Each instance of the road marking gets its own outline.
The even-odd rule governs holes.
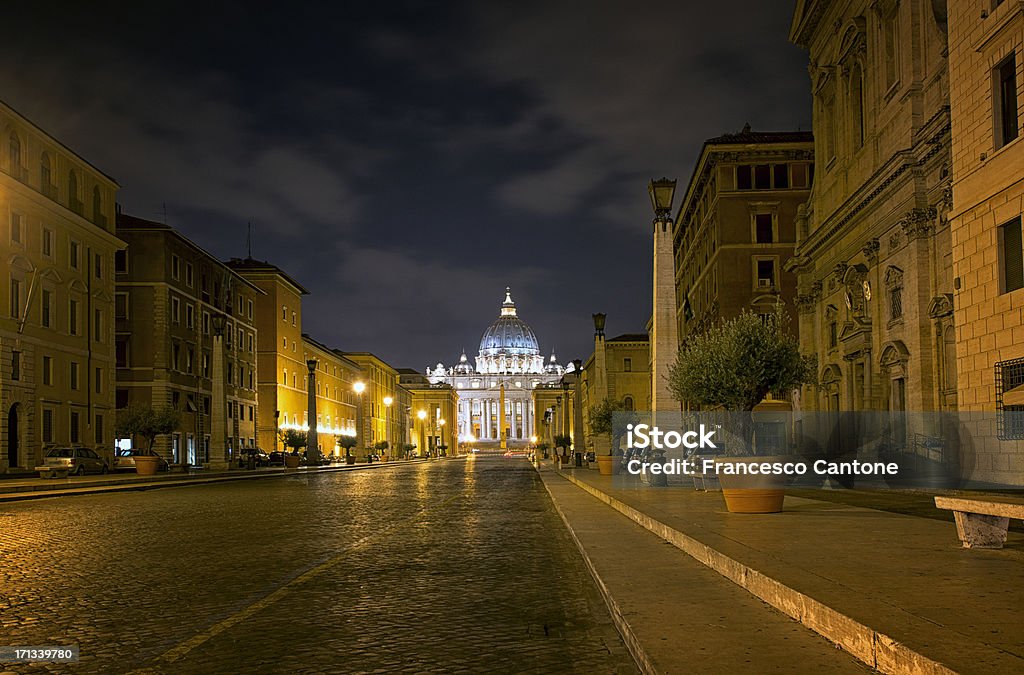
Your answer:
[[[340,551],[295,577],[273,592],[253,602],[203,631],[171,648],[153,660],[157,666],[160,662],[171,664],[185,656],[191,651],[228,629],[250,617],[286,596],[295,585],[311,580],[336,565],[345,562],[344,557],[350,551],[365,544],[371,540],[399,527],[404,527],[411,524],[430,511],[444,507],[457,498],[469,496],[463,491],[452,495],[440,503],[421,509],[408,519],[385,527],[361,538]],[[131,671],[135,675],[140,675],[159,672],[150,667]]]

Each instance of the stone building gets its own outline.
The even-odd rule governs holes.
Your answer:
[[[518,311],[507,287],[499,315],[483,333],[475,363],[471,363],[464,351],[455,367],[446,368],[442,362],[432,369],[428,368],[426,374],[431,383],[446,383],[454,386],[459,398],[459,415],[454,421],[459,439],[471,439],[479,444],[501,444],[500,428],[504,430],[506,443],[519,446],[528,445],[536,430],[536,412],[530,391],[536,387],[558,381],[564,371],[552,353],[546,364],[536,336],[531,327],[518,317]]]
[[[5,224],[0,242],[2,273],[7,290],[0,314],[0,407],[4,420],[0,428],[0,473],[32,468],[41,462],[44,447],[51,444],[90,446],[111,462],[113,454],[114,406],[114,253],[125,246],[115,234],[116,182],[10,107],[0,101],[0,216]]]
[[[420,457],[444,454],[453,455],[458,451],[467,450],[475,445],[470,439],[459,437],[457,424],[459,405],[459,396],[455,388],[449,384],[440,382],[432,383],[428,377],[412,369],[403,368],[398,370],[400,389],[408,392],[410,407],[409,425],[408,430],[411,443],[416,446],[415,455]]]
[[[361,399],[363,407],[362,418],[363,428],[361,432],[365,448],[370,448],[382,441],[387,441],[389,445],[388,456],[397,457],[395,447],[407,442],[409,425],[408,403],[402,403],[408,397],[404,392],[400,392],[398,371],[379,357],[369,352],[344,352],[344,356],[361,367],[360,381],[364,384],[364,390],[357,398],[357,404]]]
[[[976,2],[956,0],[949,3],[949,68],[951,89],[953,204],[950,220],[956,313],[956,382],[960,410],[976,413],[965,417],[976,434],[974,479],[1024,485],[1024,256],[1021,233],[1024,206],[1024,146],[1020,137],[1024,96],[1024,6],[1019,2]],[[951,360],[942,366],[953,371]]]
[[[814,174],[812,133],[808,132],[752,132],[748,124],[740,133],[727,134],[705,141],[674,222],[673,238],[678,337],[684,345],[688,336],[704,332],[708,327],[747,311],[771,315],[780,301],[796,326],[796,275],[782,266],[792,256],[796,239],[795,223],[798,210],[808,199]]]
[[[172,407],[182,415],[179,428],[170,435],[158,437],[154,450],[173,463],[194,465],[230,463],[239,449],[256,445],[257,373],[255,311],[265,293],[168,225],[118,213],[118,232],[129,246],[117,255],[115,266],[117,286],[115,304],[117,376],[116,406],[121,410],[130,406]],[[131,447],[131,439],[118,439],[124,447]]]
[[[807,353],[817,355],[819,386],[804,388],[801,407],[814,410],[951,411],[957,407],[953,313],[952,247],[947,215],[951,206],[951,155],[946,20],[942,4],[925,0],[798,0],[789,40],[808,50],[813,103],[815,177],[812,196],[797,218],[795,254],[785,268],[797,275],[800,340]]]
[[[354,436],[356,432],[358,396],[355,391],[355,383],[364,379],[365,372],[361,365],[338,350],[327,347],[303,332],[302,337],[303,358],[307,364],[307,374],[306,383],[303,387],[307,395],[307,402],[303,409],[304,422],[300,425],[292,422],[290,428],[309,430],[310,418],[308,398],[308,369],[310,360],[315,362],[315,374],[316,424],[319,448],[322,454],[329,456],[343,456],[345,451],[338,445],[339,436]]]

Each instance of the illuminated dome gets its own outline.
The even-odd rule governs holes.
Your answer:
[[[463,351],[460,357],[459,363],[454,368],[455,375],[456,374],[462,375],[474,373],[473,367],[469,362],[465,351]]]
[[[516,308],[510,294],[510,289],[506,288],[505,299],[501,306],[500,315],[486,330],[481,338],[479,354],[476,360],[477,372],[486,373],[542,373],[544,366],[537,339],[532,329],[518,317]]]

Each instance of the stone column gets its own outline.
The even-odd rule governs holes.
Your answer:
[[[225,319],[222,315],[218,315],[213,322],[215,332],[212,341],[212,363],[211,412],[210,416],[211,424],[210,453],[206,465],[209,469],[222,470],[229,468],[226,437],[227,433],[227,401],[225,381],[224,328]]]
[[[308,373],[307,394],[307,406],[309,417],[309,429],[307,435],[306,457],[308,466],[315,466],[319,464],[320,456],[318,436],[317,417],[316,376],[317,361],[312,359],[307,362]]]

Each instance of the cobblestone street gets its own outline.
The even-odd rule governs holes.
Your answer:
[[[0,643],[8,645],[80,645],[81,661],[76,665],[2,664],[8,671],[145,672],[632,672],[634,667],[581,560],[531,466],[519,459],[481,458],[225,484],[34,501],[0,506],[0,585]]]

